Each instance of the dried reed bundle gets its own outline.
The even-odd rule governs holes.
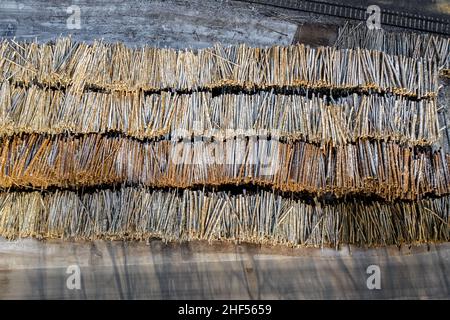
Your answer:
[[[89,44],[73,42],[70,38],[61,38],[50,44],[22,43],[6,40],[0,43],[0,74],[3,79],[27,85],[34,83],[46,86],[70,88],[73,92],[79,92],[89,88],[99,88],[103,90],[131,91],[168,89],[173,90],[192,90],[229,87],[236,87],[247,90],[271,88],[295,88],[299,87],[324,90],[339,89],[367,90],[393,93],[418,98],[435,97],[438,89],[438,73],[435,64],[428,59],[389,55],[383,52],[360,49],[337,49],[333,47],[310,48],[301,44],[283,47],[251,48],[245,45],[225,47],[217,46],[193,52],[189,50],[179,51],[167,49],[145,47],[137,49],[126,48],[123,44],[108,44],[100,42]]]
[[[198,190],[177,190],[167,191],[123,187],[116,190],[99,190],[87,193],[70,191],[40,192],[20,192],[0,193],[0,235],[10,238],[25,237],[76,239],[135,239],[160,238],[166,241],[214,240],[295,246],[333,246],[337,248],[342,244],[354,244],[368,246],[450,241],[450,198],[428,199],[415,202],[384,203],[379,201],[363,202],[357,200],[334,204],[328,204],[319,202],[309,203],[266,191],[245,192],[236,194],[221,191],[209,192]]]
[[[147,186],[188,188],[200,185],[216,186],[225,185],[245,185],[250,184],[269,187],[277,190],[313,194],[319,196],[331,193],[338,198],[356,195],[381,197],[387,200],[400,199],[418,199],[429,195],[442,196],[450,193],[450,156],[431,149],[404,148],[395,143],[364,140],[351,144],[325,149],[305,142],[285,143],[272,139],[252,137],[213,141],[197,137],[192,141],[142,141],[114,136],[92,134],[72,137],[63,135],[47,136],[33,134],[3,138],[0,147],[0,188],[33,186],[37,188],[94,186],[108,184],[142,184]]]
[[[140,139],[149,138],[160,138],[169,134],[185,137],[196,135],[218,138],[231,134],[250,135],[265,134],[291,141],[301,140],[322,145],[339,145],[353,142],[362,138],[388,140],[410,145],[430,145],[439,141],[440,137],[437,106],[434,100],[412,101],[398,96],[360,95],[355,94],[348,96],[334,99],[313,94],[310,98],[294,94],[277,94],[272,91],[252,94],[223,94],[216,96],[208,92],[194,92],[190,94],[181,94],[164,92],[146,95],[142,92],[118,92],[108,93],[87,91],[81,94],[66,94],[57,90],[43,89],[33,85],[28,88],[11,86],[5,81],[0,88],[0,135],[11,135],[23,133],[59,134],[69,132],[78,134],[119,132],[127,136]]]
[[[393,55],[410,57],[416,59],[423,58],[436,62],[441,75],[450,75],[450,38],[428,34],[422,34],[402,32],[388,32],[382,29],[378,30],[371,30],[362,25],[354,26],[347,24],[338,30],[338,38],[335,45],[341,49],[347,48],[351,49],[362,48],[372,50],[379,50],[387,53]]]

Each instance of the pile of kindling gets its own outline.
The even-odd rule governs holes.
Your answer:
[[[312,48],[304,45],[253,48],[243,45],[224,47],[219,45],[195,51],[145,47],[131,49],[119,43],[79,43],[65,37],[47,44],[6,40],[0,43],[0,226],[0,236],[75,239],[106,239],[184,241],[198,240],[244,242],[273,245],[339,247],[342,243],[368,246],[447,241],[450,237],[450,157],[440,144],[443,129],[438,112],[439,71],[443,71],[443,54],[448,48],[447,42],[437,38],[422,36],[399,38],[381,35],[373,46],[384,46],[383,51],[329,47]],[[345,42],[344,30],[338,41],[340,47],[357,47],[356,43]],[[403,41],[397,51],[388,51],[394,39]],[[426,41],[434,44],[434,51],[423,45]],[[415,42],[421,43],[415,52],[410,49]]]
[[[245,185],[265,186],[276,190],[320,195],[331,193],[338,197],[347,197],[351,195],[376,196],[389,200],[399,199],[406,200],[420,199],[429,196],[441,196],[450,194],[450,156],[440,151],[433,151],[429,148],[417,149],[404,148],[396,143],[364,140],[334,148],[322,148],[313,144],[303,142],[287,143],[255,137],[230,139],[223,141],[200,140],[196,141],[143,141],[115,136],[92,134],[73,137],[62,135],[49,136],[33,134],[0,139],[0,188],[28,187],[39,188],[58,187],[132,184],[154,187],[192,188],[200,186]]]
[[[440,139],[437,102],[433,99],[412,100],[403,97],[374,94],[353,94],[335,97],[313,93],[310,97],[297,94],[286,94],[276,93],[272,90],[252,93],[224,93],[216,96],[209,92],[195,92],[188,94],[165,92],[146,94],[142,91],[134,92],[107,92],[89,91],[78,94],[68,93],[60,90],[44,89],[34,85],[28,88],[14,86],[5,81],[0,88],[0,136],[24,133],[55,134],[70,133],[74,134],[107,133],[114,132],[138,139],[159,138],[173,136],[185,138],[193,135],[218,138],[235,136],[268,135],[279,139],[292,141],[301,140],[316,144],[344,145],[362,138],[397,142],[411,146],[420,145],[426,146],[436,143]]]
[[[61,190],[45,192],[26,192],[0,193],[0,234],[10,238],[25,237],[76,239],[117,239],[140,240],[158,238],[168,241],[214,240],[266,244],[321,246],[325,244],[337,247],[342,244],[354,244],[367,246],[448,241],[450,237],[448,230],[450,215],[450,197],[409,202],[393,202],[353,200],[331,204],[316,202],[309,203],[301,200],[262,190],[236,194],[224,191],[180,190],[165,191],[138,187],[123,187],[116,190],[106,189],[84,192]]]
[[[179,91],[232,87],[248,90],[258,90],[270,88],[295,88],[300,87],[318,90],[368,90],[376,92],[391,93],[418,98],[435,96],[438,89],[437,68],[433,62],[427,59],[390,55],[379,51],[360,49],[338,49],[334,47],[324,47],[314,48],[300,44],[288,46],[276,46],[264,48],[254,48],[243,45],[225,47],[219,46],[194,51],[144,47],[137,49],[128,48],[121,43],[111,44],[96,41],[92,44],[78,43],[68,38],[61,38],[50,44],[22,43],[6,40],[0,43],[0,77],[21,85],[37,84],[57,88],[63,87],[78,92],[93,88],[101,90],[126,91],[172,90]]]

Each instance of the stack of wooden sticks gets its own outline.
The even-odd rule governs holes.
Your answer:
[[[11,40],[0,43],[0,235],[8,238],[25,237],[83,239],[137,239],[160,238],[167,241],[214,240],[272,244],[320,246],[348,243],[368,246],[450,240],[450,157],[439,145],[442,127],[439,122],[437,101],[439,65],[435,60],[413,56],[408,57],[363,49],[313,48],[302,45],[252,49],[244,45],[188,51],[153,48],[130,49],[121,44],[77,43],[68,38],[61,38],[50,44],[20,43]]]
[[[441,75],[450,77],[450,38],[448,37],[426,34],[419,34],[407,32],[400,33],[398,32],[388,32],[382,29],[375,29],[371,30],[366,28],[365,24],[353,25],[347,23],[343,27],[339,29],[338,36],[335,46],[339,48],[362,48],[382,51],[392,55],[400,55],[417,59],[424,58],[435,61]]]

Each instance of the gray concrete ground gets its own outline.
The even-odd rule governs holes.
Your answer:
[[[428,251],[426,246],[407,248],[392,247],[366,250],[345,247],[340,250],[303,248],[293,249],[279,247],[271,248],[261,248],[247,245],[192,243],[166,245],[158,241],[134,243],[97,241],[93,242],[71,242],[53,241],[41,242],[37,240],[26,239],[12,242],[0,240],[0,299],[24,298],[30,299],[209,299],[403,299],[450,298],[450,244],[432,245]],[[367,268],[371,265],[379,265],[381,278],[381,290],[367,288]],[[67,274],[68,268],[74,265],[80,266],[80,289],[68,290],[67,281],[72,273]]]
[[[198,48],[210,46],[218,42],[225,44],[246,43],[253,46],[283,45],[291,43],[296,33],[297,28],[313,23],[321,23],[341,25],[346,21],[343,19],[231,0],[194,0],[146,1],[98,0],[94,1],[84,0],[61,1],[57,0],[1,0],[0,5],[0,37],[45,41],[49,41],[60,35],[70,35],[77,40],[88,41],[102,38],[110,42],[121,41],[131,45],[147,45],[178,48]],[[450,5],[447,0],[435,0],[431,1],[415,0],[392,1],[388,0],[349,0],[339,2],[365,7],[372,4],[378,4],[382,10],[391,8],[400,11],[431,15],[446,18],[450,17]],[[80,29],[72,29],[71,23],[75,7],[80,8]],[[315,34],[319,38],[323,37],[323,32],[319,29],[299,40],[308,42]]]
[[[227,44],[245,43],[256,46],[265,46],[275,44],[290,44],[298,26],[279,18],[263,16],[253,6],[238,2],[232,4],[228,1],[204,1],[200,0],[188,1],[183,0],[165,1],[78,0],[70,1],[46,0],[31,0],[27,1],[1,0],[0,5],[0,36],[32,40],[36,38],[40,41],[49,41],[60,35],[70,35],[77,40],[90,41],[102,38],[109,42],[122,41],[130,45],[147,45],[178,48],[194,48],[207,47],[219,42]],[[70,17],[74,12],[71,6],[77,6],[80,10],[80,29],[71,29]],[[70,27],[67,23],[68,18]]]

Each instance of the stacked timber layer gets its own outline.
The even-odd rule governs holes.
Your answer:
[[[119,239],[140,240],[155,237],[170,241],[210,240],[233,241],[243,241],[263,244],[306,245],[315,246],[328,245],[337,246],[350,243],[365,246],[385,245],[450,240],[448,228],[450,205],[450,197],[433,198],[411,202],[386,202],[374,200],[364,201],[355,199],[336,203],[310,202],[264,190],[243,192],[191,190],[160,190],[138,187],[124,187],[117,189],[80,190],[28,191],[0,193],[1,216],[0,221],[0,231],[3,236],[76,239]]]
[[[0,46],[0,222],[0,235],[10,238],[21,237],[88,239],[143,239],[157,237],[169,241],[205,240],[242,241],[271,244],[300,245],[338,245],[344,243],[372,245],[442,241],[449,240],[450,158],[439,145],[442,129],[438,115],[438,65],[430,59],[390,55],[382,52],[358,49],[315,48],[299,45],[285,47],[251,48],[246,46],[214,47],[193,52],[153,48],[130,49],[121,44],[75,43],[68,37],[49,44],[2,42]]]
[[[317,90],[348,90],[392,93],[417,98],[423,98],[435,95],[438,88],[437,67],[427,59],[414,59],[402,56],[391,56],[382,52],[359,49],[338,49],[334,47],[311,48],[303,45],[296,45],[283,47],[253,48],[244,45],[225,47],[218,46],[206,49],[178,51],[170,49],[150,48],[130,49],[121,44],[106,44],[98,41],[92,44],[76,43],[65,37],[51,44],[24,43],[20,44],[13,41],[4,41],[0,46],[0,75],[15,84],[27,86],[31,84],[69,89],[74,92],[92,89],[119,91],[155,91],[162,90],[181,91],[215,89],[230,87],[245,90],[258,90],[271,88],[288,89],[303,88]]]
[[[22,133],[63,134],[119,133],[131,138],[144,139],[157,139],[167,137],[187,138],[193,134],[205,137],[226,138],[230,136],[270,135],[275,138],[292,141],[299,140],[318,145],[343,145],[355,142],[362,138],[384,141],[393,141],[411,146],[428,146],[438,142],[440,136],[436,101],[432,99],[411,100],[402,96],[371,94],[350,94],[337,97],[312,93],[309,97],[298,93],[283,94],[271,91],[257,91],[253,93],[223,93],[216,95],[209,92],[175,93],[171,92],[145,93],[141,91],[104,93],[95,91],[73,94],[58,90],[44,89],[34,85],[28,88],[16,87],[7,81],[0,86],[0,136],[11,136]]]
[[[381,29],[376,29],[370,30],[364,25],[358,25],[354,26],[347,24],[339,30],[339,34],[336,43],[336,47],[353,49],[360,48],[383,51],[391,55],[399,55],[418,59],[423,58],[435,61],[441,75],[450,77],[450,37],[439,36],[428,34],[419,34],[407,32],[388,32]]]

